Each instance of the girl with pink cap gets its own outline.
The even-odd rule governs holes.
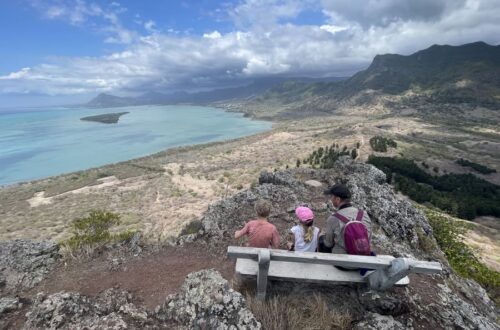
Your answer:
[[[317,227],[313,226],[314,215],[311,209],[307,207],[299,207],[295,209],[295,213],[300,223],[291,228],[288,236],[288,240],[287,245],[288,249],[293,251],[308,252],[316,252],[318,245],[318,238],[321,230]]]

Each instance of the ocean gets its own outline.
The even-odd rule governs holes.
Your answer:
[[[244,118],[242,114],[225,112],[215,108],[195,106],[136,106],[107,109],[67,108],[19,109],[0,112],[0,186],[47,177],[100,166],[143,156],[174,147],[231,139],[261,132],[271,128],[271,123]],[[105,124],[96,122],[80,121],[82,117],[116,112],[130,112],[120,117],[118,124]]]

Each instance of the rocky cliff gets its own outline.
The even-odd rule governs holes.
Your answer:
[[[298,205],[309,205],[315,212],[317,225],[322,226],[331,208],[321,193],[326,186],[339,182],[347,184],[353,192],[353,203],[365,209],[374,221],[373,242],[377,252],[428,260],[438,260],[444,264],[444,272],[439,275],[411,275],[411,285],[382,292],[374,292],[361,285],[322,286],[303,283],[273,282],[269,291],[269,299],[280,297],[296,297],[301,300],[318,294],[326,299],[330,310],[346,311],[352,318],[351,327],[361,329],[500,329],[497,323],[498,311],[486,293],[477,283],[457,277],[450,268],[432,236],[432,230],[425,216],[409,202],[397,196],[390,186],[385,183],[385,174],[370,165],[356,163],[345,157],[331,170],[297,169],[273,173],[263,172],[256,186],[211,206],[202,218],[198,232],[179,238],[179,245],[192,240],[204,242],[215,258],[224,258],[227,245],[235,244],[232,238],[234,231],[254,216],[253,205],[260,197],[270,200],[273,206],[270,220],[279,228],[283,240],[287,231],[294,222],[293,210]],[[134,329],[145,328],[214,329],[260,329],[263,325],[250,309],[243,295],[238,292],[215,270],[205,270],[190,274],[178,293],[168,296],[163,304],[148,310],[126,292],[112,288],[92,297],[73,292],[61,292],[50,295],[38,293],[23,307],[17,296],[23,287],[33,287],[35,293],[38,279],[48,274],[59,257],[49,244],[33,245],[27,242],[18,241],[0,245],[0,270],[4,285],[0,302],[0,314],[5,321],[21,307],[26,316],[20,316],[24,329],[55,328],[67,329],[88,328]],[[33,246],[44,252],[34,253]]]

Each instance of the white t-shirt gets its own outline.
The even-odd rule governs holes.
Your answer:
[[[310,242],[304,242],[304,229],[302,225],[296,225],[289,230],[294,234],[295,240],[294,250],[302,252],[316,252],[318,244],[318,238],[320,230],[318,227],[313,227],[313,236]]]

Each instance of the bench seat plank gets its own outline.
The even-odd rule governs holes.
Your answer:
[[[364,256],[340,254],[319,253],[311,252],[294,252],[282,250],[271,249],[270,252],[272,262],[279,261],[286,262],[331,265],[335,265],[350,268],[387,269],[390,266],[394,256],[380,255],[375,257],[371,256]],[[259,253],[260,248],[243,247],[235,246],[228,246],[228,256],[232,258],[243,259],[249,259],[256,260]],[[413,273],[421,273],[430,274],[439,273],[442,268],[438,262],[418,261],[415,260],[411,268]]]
[[[340,270],[331,265],[278,261],[272,260],[269,267],[268,277],[272,279],[281,280],[287,280],[318,283],[325,282],[336,282],[337,284],[358,283],[364,283],[368,280],[361,276],[358,271],[346,271]],[[244,259],[238,258],[236,262],[236,273],[242,276],[257,276],[258,270],[258,262],[251,259]],[[395,285],[409,285],[409,278],[406,276]]]

